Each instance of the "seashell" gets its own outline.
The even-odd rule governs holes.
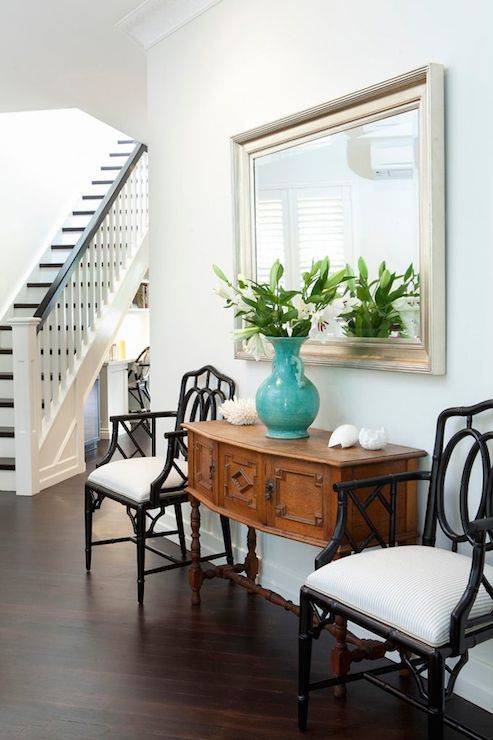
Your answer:
[[[331,435],[328,446],[332,447],[340,445],[342,449],[354,446],[358,440],[358,431],[357,427],[351,424],[343,424],[336,428]]]
[[[384,427],[379,427],[374,429],[368,428],[361,428],[359,435],[359,442],[362,447],[369,450],[376,450],[383,449],[387,444],[387,435]]]
[[[223,418],[231,424],[236,425],[254,425],[258,417],[254,400],[252,399],[235,399],[224,401],[220,410]]]

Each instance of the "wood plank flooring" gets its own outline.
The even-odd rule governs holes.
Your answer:
[[[136,600],[135,553],[132,543],[95,548],[92,575],[86,576],[83,561],[83,476],[79,476],[28,499],[8,494],[0,495],[0,739],[33,740],[185,738],[246,740],[252,738],[300,738],[296,725],[296,618],[220,580],[204,583],[202,607],[191,609],[186,569],[155,575],[147,578],[145,607],[139,611]],[[346,702],[337,701],[328,690],[313,696],[308,738],[415,740],[425,737],[425,719],[419,712],[362,682],[350,686]],[[95,517],[95,537],[120,536],[129,531],[129,522],[122,507],[106,501]],[[449,710],[484,731],[491,726],[491,716],[459,698],[453,698]],[[314,678],[325,677],[329,650],[328,635],[315,644]],[[455,732],[447,731],[447,739],[460,737]],[[151,555],[148,562],[159,561]]]

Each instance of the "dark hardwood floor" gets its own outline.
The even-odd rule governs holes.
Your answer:
[[[220,580],[204,583],[202,607],[191,609],[186,569],[147,577],[145,608],[137,608],[134,545],[127,543],[94,549],[92,575],[85,574],[83,552],[83,476],[79,476],[28,499],[8,494],[0,495],[0,738],[34,740],[117,738],[121,740],[148,738],[300,738],[296,725],[296,619],[291,615]],[[425,737],[425,717],[418,712],[361,681],[349,687],[347,701],[337,701],[328,690],[313,696],[307,736],[322,738],[413,740]],[[122,507],[106,501],[95,517],[96,537],[117,536],[129,531],[129,522]],[[484,731],[491,726],[491,716],[458,698],[452,699],[449,710]],[[315,675],[325,677],[330,638],[323,636],[315,648]],[[455,732],[447,731],[446,738],[459,738]]]

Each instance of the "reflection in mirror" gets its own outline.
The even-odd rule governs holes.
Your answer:
[[[412,109],[284,148],[270,154],[257,156],[254,161],[256,279],[261,282],[267,281],[271,265],[278,258],[285,267],[285,288],[299,289],[302,273],[310,269],[312,263],[328,255],[332,273],[348,267],[348,278],[335,336],[394,338],[415,341],[420,338],[419,268],[419,144],[418,109]]]

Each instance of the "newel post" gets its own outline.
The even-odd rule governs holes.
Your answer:
[[[40,319],[31,317],[18,317],[10,320],[12,331],[14,387],[15,448],[16,470],[16,491],[18,495],[33,495],[39,492],[39,448],[41,433],[41,374],[37,334],[37,329]]]

